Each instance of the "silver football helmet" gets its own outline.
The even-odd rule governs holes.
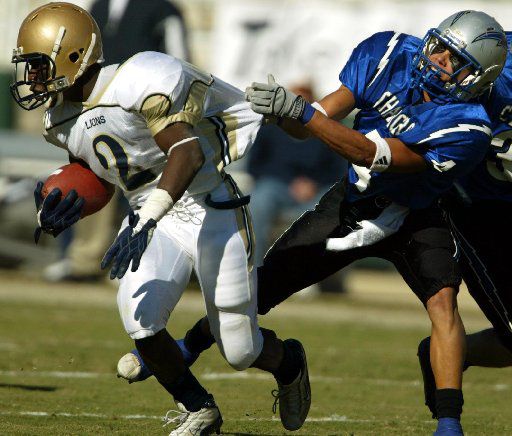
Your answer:
[[[505,34],[500,24],[491,16],[479,11],[466,10],[454,14],[441,22],[439,26],[428,31],[413,61],[413,86],[417,86],[435,97],[448,96],[460,101],[467,101],[477,97],[490,87],[503,69],[507,54],[507,43]],[[447,49],[453,54],[450,58],[454,70],[451,74],[431,61],[430,56],[437,51]],[[442,75],[449,75],[449,81],[441,80]],[[470,74],[461,74],[465,69]]]

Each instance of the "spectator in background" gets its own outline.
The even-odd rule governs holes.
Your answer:
[[[91,7],[91,14],[97,22],[102,35],[105,64],[122,63],[135,54],[144,51],[160,51],[190,62],[190,54],[185,23],[181,11],[168,0],[96,0]],[[59,262],[49,265],[43,272],[43,276],[50,281],[95,281],[103,278],[104,274],[100,269],[100,261],[111,242],[118,227],[116,210],[124,205],[119,193],[108,205],[99,212],[79,221],[72,229],[68,229],[59,236],[59,241],[63,258]]]
[[[186,28],[182,13],[174,4],[167,0],[96,0],[92,5],[90,12],[97,22],[102,34],[104,54],[106,64],[121,63],[135,54],[144,51],[158,51],[169,54],[186,61],[190,60]]]
[[[253,219],[256,241],[255,266],[261,265],[266,252],[273,241],[272,230],[281,219],[291,223],[306,210],[312,208],[328,188],[343,176],[347,169],[347,162],[338,155],[334,155],[319,139],[312,137],[305,140],[296,140],[275,125],[266,125],[261,128],[249,157],[248,171],[255,180],[255,184],[251,194],[250,208]],[[314,101],[312,87],[307,80],[291,88],[297,94],[301,95],[309,102]]]

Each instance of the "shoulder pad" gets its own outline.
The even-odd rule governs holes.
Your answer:
[[[169,96],[179,85],[183,70],[182,63],[177,59],[173,57],[162,53],[154,52],[141,52],[128,60],[120,66],[113,83],[115,87],[115,92],[116,100],[123,109],[128,110],[140,110],[143,103],[148,97],[159,94]]]

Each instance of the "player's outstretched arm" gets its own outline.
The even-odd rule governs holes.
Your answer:
[[[318,102],[313,103],[314,107],[319,110],[331,119],[341,120],[347,117],[355,107],[355,99],[352,93],[349,89],[342,85],[340,88],[324,97]],[[267,119],[270,123],[276,124],[290,135],[298,139],[305,139],[312,136],[311,132],[299,121],[292,118],[287,118],[272,116],[268,116]]]
[[[268,84],[254,82],[246,91],[246,98],[251,104],[251,108],[256,112],[269,116],[282,117],[299,121],[309,132],[323,141],[334,151],[341,155],[353,164],[366,167],[376,171],[409,172],[420,172],[427,168],[427,164],[421,155],[413,151],[398,139],[392,138],[385,139],[380,137],[377,132],[367,137],[359,132],[344,126],[328,117],[338,118],[346,116],[353,107],[354,101],[349,90],[343,87],[331,95],[323,99],[321,107],[316,107],[308,103],[301,97],[288,90],[275,82],[270,74]]]
[[[376,131],[371,132],[367,136],[353,129],[348,128],[328,118],[319,111],[315,111],[310,121],[306,124],[306,128],[314,135],[327,144],[331,149],[344,157],[351,163],[378,171],[405,173],[421,172],[427,168],[427,164],[422,155],[414,151],[397,138],[381,138]]]

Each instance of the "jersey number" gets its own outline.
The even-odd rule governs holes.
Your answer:
[[[157,176],[149,170],[144,170],[130,176],[129,173],[129,167],[128,156],[119,142],[110,136],[102,134],[93,139],[93,146],[95,154],[103,167],[108,170],[110,166],[108,160],[100,150],[101,146],[106,146],[112,153],[119,176],[123,183],[127,191],[132,191],[145,184],[149,183],[154,180]]]
[[[508,130],[495,135],[491,143],[491,144],[496,154],[496,160],[487,160],[487,168],[490,174],[495,178],[499,180],[512,182],[512,130]]]

